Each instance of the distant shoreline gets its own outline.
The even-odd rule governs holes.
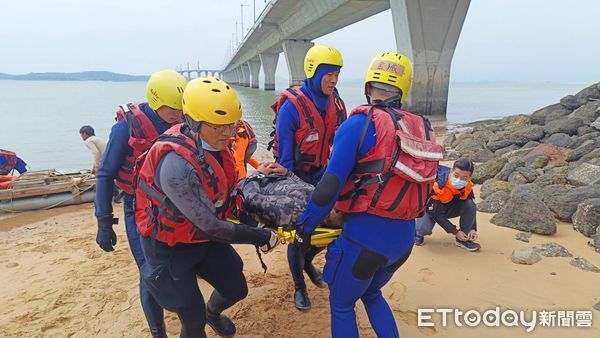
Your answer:
[[[15,80],[38,81],[97,81],[120,82],[147,81],[150,76],[144,75],[133,75],[116,73],[104,71],[88,71],[84,72],[67,73],[59,72],[33,73],[15,75],[3,73],[0,73],[0,80]]]

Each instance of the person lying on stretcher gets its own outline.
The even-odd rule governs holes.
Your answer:
[[[244,198],[244,210],[255,220],[260,224],[272,229],[278,229],[280,226],[285,231],[295,230],[295,225],[298,218],[304,211],[309,198],[315,187],[303,181],[291,172],[285,173],[275,171],[267,175],[256,173],[246,178],[239,181],[237,186],[242,191]],[[343,223],[343,214],[332,211],[324,222],[323,226],[329,228],[340,229]]]

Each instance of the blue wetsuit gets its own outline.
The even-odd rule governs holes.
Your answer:
[[[415,239],[415,220],[398,220],[365,213],[351,213],[345,215],[345,222],[341,236],[329,245],[322,279],[329,284],[332,327],[332,337],[359,337],[354,308],[356,301],[361,298],[365,306],[370,321],[378,337],[399,337],[398,330],[391,310],[383,297],[380,289],[390,280],[394,272],[409,256]],[[340,126],[335,136],[333,151],[324,177],[316,188],[308,204],[305,213],[298,219],[298,224],[302,224],[305,232],[311,233],[330,211],[337,200],[340,192],[350,175],[355,161],[348,160],[357,158],[359,139],[367,117],[363,114],[355,114]],[[376,139],[374,122],[370,121],[359,155],[364,155],[374,147]],[[332,189],[336,189],[333,196],[331,192],[326,194],[333,197],[324,202],[316,196]],[[336,186],[330,184],[336,180],[340,183]],[[381,265],[374,264],[374,260],[380,260]],[[375,271],[372,266],[379,267]]]
[[[278,111],[276,128],[277,132],[278,150],[278,163],[295,174],[309,184],[316,185],[324,174],[326,168],[321,168],[306,172],[297,169],[295,161],[296,144],[295,141],[295,132],[300,128],[299,113],[295,106],[290,101],[286,101]],[[301,88],[302,92],[309,97],[323,118],[324,117],[331,96],[323,93],[320,88],[322,77],[329,72],[339,71],[341,67],[324,64],[318,66],[313,77],[309,79],[305,79]],[[316,255],[324,249],[315,247],[304,254],[295,246],[289,244],[288,249],[288,261],[296,289],[301,289],[305,288],[303,270],[306,264],[310,264]]]
[[[119,169],[127,156],[133,153],[133,149],[129,145],[129,130],[126,120],[121,120],[112,127],[106,149],[97,174],[95,206],[95,217],[104,217],[113,214],[112,204],[114,181],[118,175]],[[138,268],[142,266],[145,260],[140,242],[140,238],[135,221],[134,195],[125,194],[123,201],[125,224],[128,242]],[[140,281],[140,299],[144,313],[152,331],[164,327],[163,310],[148,290],[145,284]],[[156,130],[161,134],[172,126],[159,117],[146,103],[142,103],[139,108],[151,121]]]

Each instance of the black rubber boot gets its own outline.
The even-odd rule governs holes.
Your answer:
[[[316,286],[320,288],[325,288],[327,284],[323,281],[322,272],[318,269],[311,263],[305,263],[304,267],[304,271],[306,272],[312,283]]]
[[[233,337],[236,332],[236,328],[234,323],[227,316],[223,315],[218,315],[214,314],[207,310],[207,315],[206,322],[215,332],[215,333],[221,337]]]
[[[150,328],[152,338],[168,338],[167,333],[166,335],[166,330],[164,326],[156,328]]]
[[[310,309],[311,307],[311,303],[307,292],[305,288],[296,288],[294,295],[294,303],[297,309],[301,310],[302,311],[306,311]]]

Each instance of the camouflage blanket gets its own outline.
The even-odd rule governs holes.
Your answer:
[[[242,190],[244,198],[244,210],[258,222],[263,224],[268,227],[275,228],[282,226],[286,231],[294,228],[297,220],[302,214],[314,189],[314,187],[292,174],[287,176],[276,174],[265,175],[259,174],[255,174],[238,182],[238,187]],[[326,221],[327,227],[340,228],[343,222],[342,216],[334,213]]]

